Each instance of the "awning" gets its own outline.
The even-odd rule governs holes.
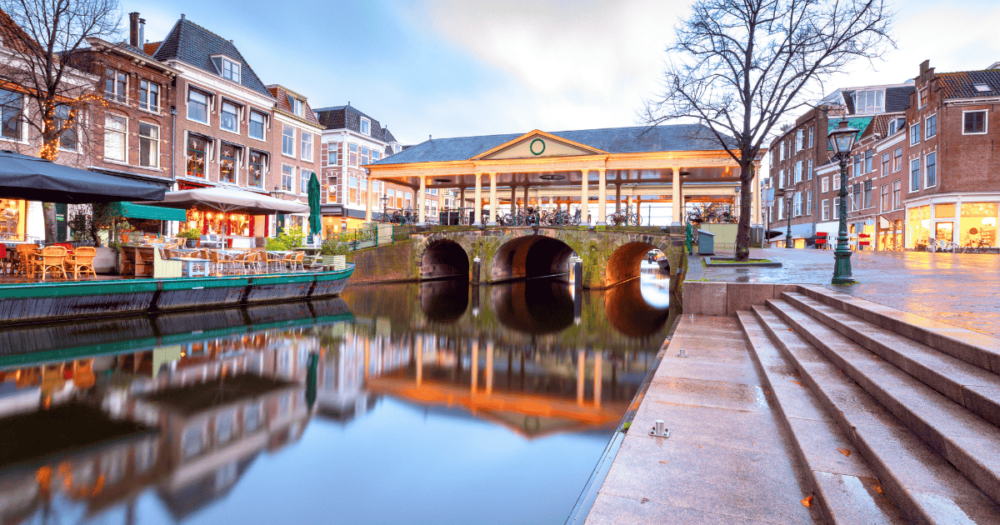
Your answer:
[[[126,218],[161,220],[179,221],[183,222],[187,220],[186,214],[185,210],[152,206],[142,205],[126,202],[118,202],[113,204],[114,209],[117,214]]]
[[[164,198],[165,190],[161,187],[151,184],[115,176],[98,173],[62,165],[35,157],[24,155],[8,150],[1,150],[0,155],[0,197],[67,204],[111,202],[133,200],[159,201]]]

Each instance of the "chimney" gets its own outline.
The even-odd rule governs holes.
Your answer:
[[[131,12],[129,15],[129,44],[134,47],[138,47],[140,45],[139,36],[139,12]]]
[[[142,49],[146,42],[144,33],[145,25],[145,19],[139,17],[138,24],[138,40],[139,44],[140,45],[136,46]]]
[[[920,65],[920,74],[921,76],[929,70],[929,60],[924,60]]]

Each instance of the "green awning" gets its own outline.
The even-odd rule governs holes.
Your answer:
[[[187,220],[186,211],[182,209],[178,209],[141,205],[128,202],[115,202],[113,206],[116,212],[123,217],[128,218],[179,221],[183,222]]]

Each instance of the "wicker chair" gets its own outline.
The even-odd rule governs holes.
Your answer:
[[[96,278],[96,273],[93,266],[93,262],[97,252],[96,248],[92,247],[79,247],[74,250],[74,254],[66,258],[66,267],[72,271],[74,276],[74,280],[78,280],[81,270],[85,276],[90,275]]]
[[[33,277],[36,272],[41,274],[41,278],[44,282],[49,271],[54,269],[58,271],[64,279],[67,277],[64,265],[67,255],[67,251],[65,247],[61,246],[49,246],[42,249],[39,256],[31,260],[32,272]]]
[[[32,265],[31,261],[33,256],[38,253],[38,246],[34,244],[19,244],[16,249],[16,258],[14,262],[14,274],[18,276],[22,274],[26,276],[32,275]]]

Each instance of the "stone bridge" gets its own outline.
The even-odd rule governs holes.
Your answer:
[[[582,284],[584,288],[599,289],[608,288],[638,277],[640,273],[640,264],[650,250],[656,248],[667,254],[672,268],[677,268],[683,261],[683,234],[678,227],[668,232],[652,227],[594,230],[584,228],[506,227],[506,228],[438,230],[412,233],[411,238],[410,259],[412,267],[410,274],[421,280],[428,280],[459,276],[472,276],[474,258],[480,257],[480,282],[493,283],[567,273],[571,271],[571,259],[574,254],[582,259]]]

